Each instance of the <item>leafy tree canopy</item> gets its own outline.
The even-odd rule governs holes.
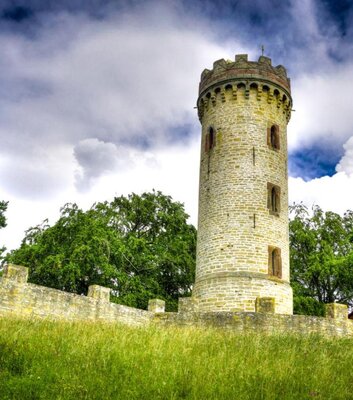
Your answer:
[[[313,207],[311,214],[303,204],[295,204],[289,208],[293,217],[289,223],[291,282],[294,293],[294,313],[324,315],[324,303],[331,303],[335,302],[347,304],[353,307],[353,211],[348,211],[342,216],[332,212],[325,212],[318,206]]]
[[[149,299],[158,297],[166,300],[169,309],[176,309],[177,297],[189,295],[194,278],[196,242],[196,229],[187,223],[187,215],[182,204],[159,192],[153,192],[140,195],[132,194],[127,197],[117,197],[113,201],[95,204],[87,211],[83,211],[75,204],[66,204],[61,210],[61,216],[53,226],[49,226],[47,221],[26,231],[25,236],[19,249],[13,251],[6,256],[6,261],[30,267],[30,282],[81,294],[86,294],[90,284],[98,284],[112,288],[112,301],[146,309]]]
[[[7,209],[8,205],[8,202],[4,201],[0,201],[0,229],[6,227],[6,220],[5,213]],[[4,247],[0,247],[0,261],[2,258],[2,253],[7,249]],[[1,272],[0,275],[1,277]]]
[[[1,201],[0,202],[0,228],[4,228],[6,226],[6,222],[5,213],[7,209],[8,203],[9,202]]]

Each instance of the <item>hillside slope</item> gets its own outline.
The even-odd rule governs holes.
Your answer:
[[[349,339],[330,339],[317,336],[263,336],[256,334],[241,335],[212,329],[150,328],[129,328],[125,326],[89,323],[71,323],[0,318],[0,399],[7,399],[162,399],[233,399],[297,399],[353,399],[351,388],[353,356],[353,341]]]

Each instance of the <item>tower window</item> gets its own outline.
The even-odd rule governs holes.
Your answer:
[[[274,276],[281,279],[282,277],[282,267],[281,252],[280,248],[269,246],[268,249],[268,273],[270,276]]]
[[[273,125],[272,126],[268,128],[267,141],[269,147],[273,150],[279,150],[280,148],[279,125]]]
[[[270,214],[279,216],[280,210],[280,187],[269,183],[267,185],[268,197],[267,206],[269,210]]]
[[[215,145],[215,132],[213,128],[211,127],[210,127],[206,135],[205,146],[205,151],[207,152],[211,150]]]

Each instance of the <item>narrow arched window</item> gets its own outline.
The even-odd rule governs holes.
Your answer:
[[[272,275],[276,276],[276,259],[277,255],[276,253],[276,249],[275,249],[271,251],[271,271]]]
[[[269,210],[270,214],[274,215],[279,216],[280,210],[280,187],[271,183],[268,183],[267,186],[268,195],[267,198],[267,206]]]
[[[272,187],[271,194],[271,210],[275,212],[278,212],[277,205],[277,196],[275,187]]]
[[[281,279],[282,277],[282,267],[281,252],[280,248],[271,246],[269,246],[268,249],[268,273],[270,276],[274,276]]]
[[[215,141],[214,133],[214,129],[211,127],[209,131],[209,149],[212,149],[214,147]]]
[[[213,127],[210,127],[206,135],[205,142],[205,150],[206,152],[210,151],[214,146],[215,148],[216,140],[215,132]]]
[[[277,144],[276,131],[275,126],[272,126],[271,129],[271,146],[274,148],[276,148]]]
[[[267,138],[268,146],[273,150],[279,150],[280,148],[280,142],[279,129],[278,125],[271,125],[270,129],[269,127],[268,130],[268,134]]]

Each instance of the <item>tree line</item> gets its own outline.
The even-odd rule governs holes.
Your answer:
[[[171,197],[158,192],[153,192],[140,195],[118,196],[111,202],[96,203],[89,210],[84,211],[75,204],[65,204],[60,211],[60,217],[54,225],[50,226],[47,220],[41,224],[27,230],[19,248],[8,253],[4,258],[4,263],[12,263],[27,266],[30,270],[29,278],[30,282],[79,294],[87,294],[89,284],[96,284],[112,288],[111,301],[139,308],[146,308],[149,299],[158,297],[165,300],[169,310],[176,309],[178,297],[190,295],[195,272],[196,229],[187,222],[188,217],[181,203],[172,201]]]
[[[46,220],[40,224],[27,230],[19,248],[8,253],[2,257],[2,264],[13,263],[29,267],[31,282],[79,294],[86,294],[90,284],[98,284],[112,289],[112,301],[145,309],[149,299],[158,297],[167,301],[167,310],[176,310],[178,297],[191,295],[195,272],[196,244],[196,229],[189,223],[183,204],[176,202],[169,196],[154,191],[140,195],[119,196],[110,202],[95,203],[89,210],[84,211],[75,204],[65,204],[60,211],[60,219],[51,227]],[[299,314],[324,315],[325,303],[338,302],[353,306],[353,211],[347,211],[343,216],[329,211],[325,212],[317,205],[310,210],[302,204],[295,204],[290,207],[291,217],[289,223],[291,281],[294,295],[294,312]],[[8,204],[2,200],[0,204],[0,229],[6,226],[5,212]]]
[[[324,303],[342,303],[353,307],[353,212],[349,210],[345,212],[343,216],[330,211],[324,212],[319,206],[315,206],[310,210],[302,204],[297,204],[290,207],[291,217],[289,222],[291,283],[294,294],[294,309],[297,314],[324,315]]]

